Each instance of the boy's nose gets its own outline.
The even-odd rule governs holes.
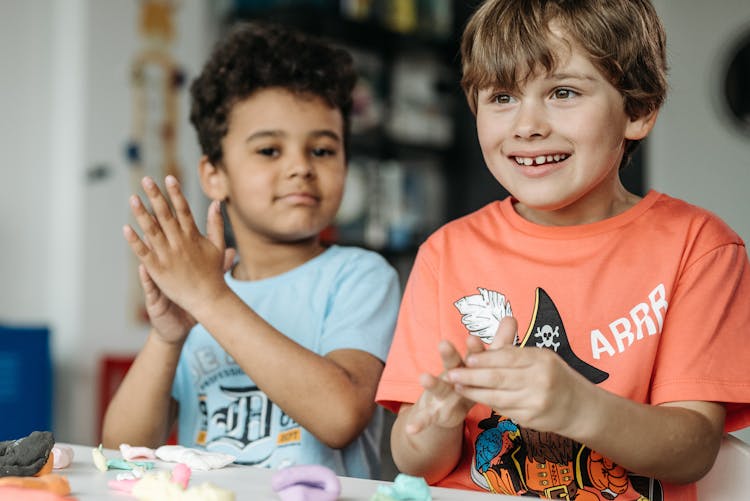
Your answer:
[[[309,178],[314,176],[315,170],[311,158],[303,153],[290,158],[287,174],[291,177],[300,176],[298,177]]]
[[[549,126],[545,110],[540,104],[527,102],[520,105],[517,112],[514,130],[515,137],[526,139],[530,139],[534,137],[545,137],[549,132]]]

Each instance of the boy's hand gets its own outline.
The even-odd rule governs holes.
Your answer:
[[[449,370],[465,366],[460,355],[453,345],[449,342],[444,340],[438,345],[444,368],[444,372],[438,377],[427,374],[420,375],[420,383],[423,387],[424,391],[412,409],[405,429],[408,433],[415,434],[430,426],[450,428],[460,425],[464,420],[468,412],[475,403],[455,392],[453,384],[445,378]],[[474,350],[483,351],[482,343],[477,339],[479,346],[473,345]],[[473,348],[469,347],[469,355]]]
[[[190,314],[170,300],[158,287],[148,274],[143,264],[138,267],[139,278],[144,292],[145,306],[150,322],[158,336],[164,341],[171,344],[179,344],[183,342],[190,330],[196,323],[195,319]]]
[[[228,289],[223,277],[226,259],[222,218],[217,200],[209,206],[207,225],[207,238],[202,235],[196,225],[188,204],[175,177],[167,176],[165,183],[174,212],[154,181],[146,176],[141,183],[151,205],[153,214],[149,213],[137,195],[130,198],[131,210],[143,234],[143,239],[127,224],[123,230],[125,238],[145,269],[146,275],[161,294],[186,311],[193,312],[195,308],[208,303]],[[169,312],[169,307],[156,295],[153,305],[163,307],[154,311],[161,314]],[[174,314],[172,320],[182,317],[177,323],[184,326],[189,318],[180,314]]]
[[[456,392],[466,398],[489,406],[502,415],[510,418],[520,425],[540,431],[549,431],[563,434],[575,419],[577,404],[581,394],[592,386],[585,378],[576,372],[551,350],[519,347],[512,344],[517,331],[517,323],[513,317],[505,317],[501,322],[494,340],[489,349],[467,355],[464,368],[458,367],[447,373],[447,380],[455,385]]]

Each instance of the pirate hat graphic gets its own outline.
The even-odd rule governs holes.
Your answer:
[[[537,288],[533,315],[532,320],[520,346],[540,347],[554,350],[570,366],[593,383],[597,384],[607,379],[609,374],[589,364],[578,357],[573,351],[569,343],[566,331],[559,313],[555,305],[547,293],[542,288]]]

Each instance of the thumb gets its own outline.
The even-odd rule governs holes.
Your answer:
[[[507,346],[512,346],[517,333],[517,322],[515,318],[511,316],[506,316],[501,319],[492,343],[488,349],[495,349]]]
[[[228,271],[232,267],[236,254],[236,250],[232,247],[225,249],[224,254],[224,259],[223,268],[224,272]]]
[[[220,201],[214,199],[209,206],[207,218],[207,237],[218,249],[223,250],[225,249],[223,217],[220,206]]]

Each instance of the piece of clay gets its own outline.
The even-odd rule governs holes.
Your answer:
[[[19,500],[28,501],[71,501],[71,498],[57,495],[51,492],[12,486],[4,486],[0,488],[0,500],[5,501],[15,501]]]
[[[0,477],[9,476],[31,476],[37,473],[45,466],[54,445],[54,439],[52,433],[48,431],[35,431],[27,436],[20,439],[0,442]]]
[[[186,464],[179,463],[173,468],[169,480],[175,484],[183,490],[187,489],[191,473],[190,469]],[[130,478],[121,478],[121,474],[117,476],[116,480],[111,480],[107,483],[110,489],[122,492],[131,493],[138,482],[143,479],[141,477],[137,478],[133,477],[129,472]],[[159,472],[158,475],[165,476],[165,472]]]
[[[107,485],[110,489],[122,492],[131,493],[136,483],[140,481],[140,478],[133,478],[129,479],[121,479],[109,480]]]
[[[19,476],[8,476],[0,478],[0,487],[6,486],[45,491],[61,496],[65,496],[70,494],[70,487],[67,479],[63,476],[56,474],[47,474],[39,477]]]
[[[369,501],[400,501],[388,495],[377,491],[370,497]]]
[[[108,459],[104,456],[101,443],[97,448],[92,449],[92,456],[94,464],[98,470],[105,472],[110,469],[131,470],[138,473],[141,470],[151,470],[154,466],[154,462],[132,461],[128,461],[120,459]],[[136,474],[137,477],[141,475]]]
[[[106,462],[107,469],[130,470],[138,470],[136,469],[150,470],[154,468],[154,463],[146,461],[128,461],[120,459],[112,458],[114,459],[107,459]]]
[[[131,492],[131,495],[142,501],[234,501],[235,497],[233,492],[221,488],[213,484],[206,482],[198,486],[189,488],[185,490],[179,485],[173,481],[168,473],[164,471],[158,471],[160,472],[150,473],[136,483]]]
[[[141,467],[136,466],[129,470],[124,470],[121,472],[116,474],[116,480],[133,479],[138,479],[142,478],[145,474],[147,470]]]
[[[237,458],[227,454],[212,452],[176,445],[166,445],[156,449],[156,455],[158,459],[169,462],[184,463],[193,470],[204,471],[221,468],[233,462]]]
[[[32,476],[40,476],[45,475],[52,472],[54,463],[54,452],[50,451],[46,462],[39,471]]]
[[[178,463],[173,469],[171,475],[171,481],[179,485],[186,490],[192,473],[190,467],[183,463]]]
[[[156,459],[155,450],[147,447],[134,447],[124,443],[119,445],[119,449],[122,456],[125,460],[131,461],[138,458],[149,459]]]
[[[276,492],[283,501],[333,501],[337,499],[341,491],[340,480],[332,470],[322,465],[295,465],[276,471],[271,478],[272,489]]]
[[[379,485],[376,495],[370,501],[388,500],[392,499],[398,501],[431,501],[432,499],[429,487],[424,478],[412,476],[401,473],[396,476],[392,485]],[[385,498],[376,496],[381,494],[388,497]]]
[[[106,472],[108,468],[107,467],[107,460],[102,451],[102,445],[100,444],[98,448],[92,448],[92,456],[93,462],[96,468],[102,472]]]
[[[55,444],[52,450],[54,456],[53,469],[62,469],[66,468],[72,464],[74,456],[74,452],[72,447],[65,445]]]

